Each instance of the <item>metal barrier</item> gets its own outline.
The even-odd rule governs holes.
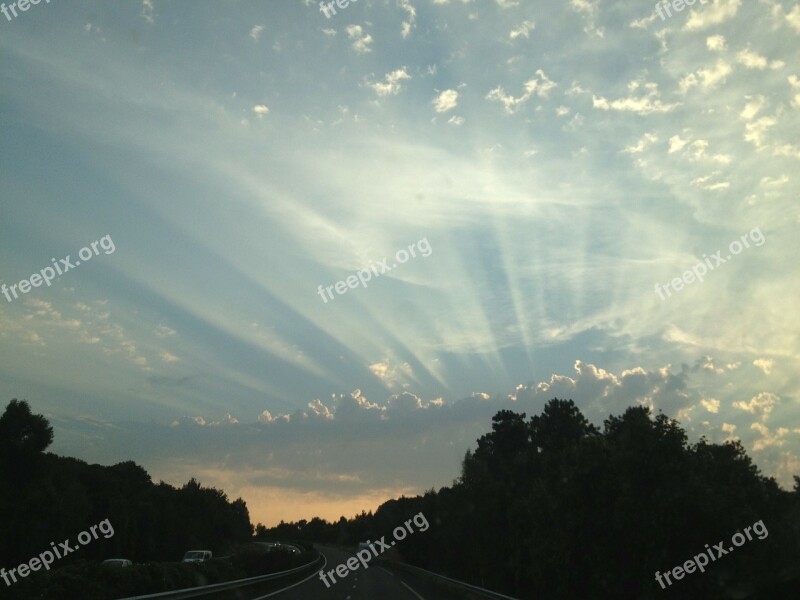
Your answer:
[[[117,600],[148,600],[152,599],[175,600],[200,597],[206,595],[238,588],[243,586],[252,585],[271,580],[290,576],[309,569],[313,565],[315,565],[323,559],[321,553],[316,559],[298,567],[289,570],[227,582],[177,590],[152,594],[122,598]]]

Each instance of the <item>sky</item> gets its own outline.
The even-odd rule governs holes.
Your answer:
[[[740,440],[761,470],[788,488],[800,468],[800,278],[797,263],[800,246],[800,4],[784,0],[715,0],[667,11],[641,0],[361,0],[324,9],[310,0],[219,1],[48,0],[0,17],[0,283],[0,402],[24,398],[54,425],[54,452],[105,465],[133,459],[158,479],[178,486],[192,477],[246,499],[254,522],[351,516],[391,498],[452,484],[464,456],[501,408],[537,415],[550,398],[571,398],[594,424],[640,403],[678,420],[693,440]]]

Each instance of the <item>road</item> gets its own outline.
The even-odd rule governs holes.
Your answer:
[[[252,600],[377,600],[461,600],[460,596],[447,593],[425,581],[388,571],[380,566],[371,564],[366,570],[361,567],[351,572],[344,578],[336,577],[336,581],[328,589],[319,576],[318,570],[312,577],[284,591],[276,592],[255,598]],[[345,562],[355,554],[334,548],[316,546],[328,562],[323,570],[328,571]]]

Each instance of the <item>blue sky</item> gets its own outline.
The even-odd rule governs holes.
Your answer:
[[[179,484],[194,475],[248,501],[254,520],[349,515],[394,496],[448,484],[457,476],[461,459],[501,407],[534,414],[553,396],[573,398],[593,422],[641,402],[678,419],[694,439],[740,439],[762,469],[786,486],[800,470],[798,207],[800,151],[800,9],[797,2],[716,0],[659,18],[651,1],[357,0],[327,19],[317,3],[302,1],[97,1],[39,3],[9,21],[0,15],[0,284],[11,286],[108,235],[115,247],[9,302],[0,295],[0,398],[25,398],[55,424],[55,451],[102,463],[136,459],[157,478]],[[317,292],[385,258],[393,269],[324,303]],[[670,295],[655,291],[717,253],[727,260]],[[397,265],[396,253],[424,239],[431,250]]]

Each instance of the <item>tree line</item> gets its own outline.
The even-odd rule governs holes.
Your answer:
[[[478,438],[476,450],[465,453],[460,476],[452,485],[415,497],[390,500],[376,510],[333,522],[318,518],[256,529],[258,534],[350,545],[387,534],[412,515],[423,511],[431,525],[429,531],[410,536],[397,546],[406,561],[451,577],[521,598],[574,599],[630,599],[671,598],[712,600],[734,598],[766,599],[797,598],[800,587],[800,478],[796,477],[793,492],[782,489],[774,478],[763,476],[738,440],[713,445],[704,438],[692,444],[678,422],[641,406],[630,407],[620,416],[609,416],[600,428],[590,423],[571,400],[553,399],[535,417],[504,410],[493,416],[491,431]],[[715,561],[702,573],[689,574],[662,590],[654,573],[668,571],[722,540],[728,548],[732,535],[761,520],[770,534],[763,540],[756,538]]]
[[[138,561],[178,561],[188,549],[210,549],[216,555],[226,553],[236,544],[250,541],[253,530],[246,504],[241,498],[231,501],[222,490],[204,486],[192,479],[179,488],[162,482],[155,483],[143,468],[130,460],[108,467],[45,452],[53,440],[53,430],[45,417],[33,414],[27,402],[14,399],[9,403],[0,419],[0,565],[13,567],[68,538],[74,546],[76,536],[93,524],[108,518],[115,534],[107,539],[101,537],[60,561],[58,566],[76,559],[100,560],[115,557]]]

